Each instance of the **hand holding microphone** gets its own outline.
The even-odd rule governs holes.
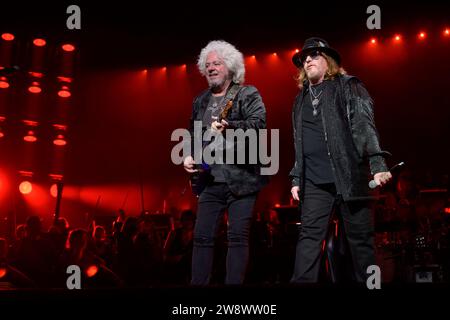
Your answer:
[[[392,167],[389,171],[385,172],[380,172],[374,175],[374,179],[369,182],[369,188],[374,189],[378,186],[382,186],[386,184],[392,177],[392,172],[403,166],[404,166],[404,162],[400,162]]]

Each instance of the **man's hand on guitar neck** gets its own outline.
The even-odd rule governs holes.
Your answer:
[[[222,133],[228,126],[228,122],[222,119],[221,122],[216,121],[212,122],[211,127],[212,130],[217,132]]]
[[[195,166],[195,162],[192,156],[188,156],[184,159],[183,164],[184,168],[187,172],[192,173],[194,173],[198,171],[194,166]]]

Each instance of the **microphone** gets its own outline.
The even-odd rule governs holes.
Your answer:
[[[392,172],[397,170],[405,165],[405,164],[403,161],[399,163],[390,168],[389,171],[389,172],[393,173]],[[375,181],[375,180],[372,179],[368,184],[370,189],[374,189],[379,186]]]
[[[0,67],[0,75],[9,75],[14,73],[20,70],[20,67],[16,65],[15,65],[11,67]]]

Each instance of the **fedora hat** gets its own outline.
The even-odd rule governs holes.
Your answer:
[[[292,58],[292,63],[299,68],[303,68],[302,60],[310,53],[314,51],[320,51],[325,53],[336,61],[339,66],[341,62],[340,54],[334,49],[329,46],[328,42],[323,39],[317,37],[313,37],[307,39],[304,43],[303,47],[301,51],[294,54]]]

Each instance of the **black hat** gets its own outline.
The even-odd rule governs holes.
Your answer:
[[[293,63],[299,68],[303,67],[302,61],[307,55],[313,51],[317,50],[325,53],[331,57],[336,61],[338,65],[340,65],[341,59],[339,53],[334,49],[329,46],[328,42],[323,39],[316,37],[311,37],[313,38],[308,38],[305,42],[303,47],[301,51],[294,54],[292,58]]]

